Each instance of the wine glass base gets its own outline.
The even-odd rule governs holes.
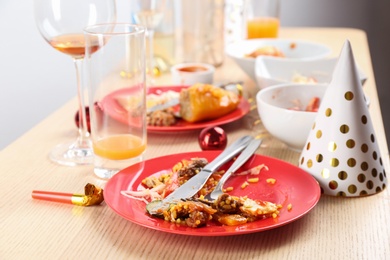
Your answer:
[[[61,165],[69,166],[88,165],[93,164],[93,152],[92,148],[87,146],[83,147],[79,147],[76,143],[65,143],[57,146],[50,152],[49,157],[52,161]]]

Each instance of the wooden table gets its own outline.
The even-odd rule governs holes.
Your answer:
[[[104,204],[92,207],[85,207],[35,200],[31,198],[32,189],[43,190],[82,193],[85,183],[90,182],[104,187],[105,182],[94,177],[92,166],[72,167],[59,166],[49,161],[48,152],[58,143],[75,138],[77,134],[73,119],[76,108],[76,99],[73,99],[9,146],[0,152],[0,259],[66,259],[87,258],[110,259],[290,259],[385,259],[390,257],[390,193],[388,188],[376,195],[362,198],[346,198],[322,196],[316,207],[304,217],[288,225],[264,232],[237,236],[215,237],[194,237],[164,233],[142,227],[125,220]],[[342,28],[283,28],[281,34],[283,38],[305,39],[324,43],[332,48],[334,57],[338,55],[345,40],[350,40],[358,64],[368,77],[364,90],[371,100],[370,110],[386,171],[389,172],[388,148],[386,142],[369,50],[365,33],[359,30]],[[198,132],[175,134],[154,134],[149,136],[146,159],[179,152],[200,151],[197,141]],[[241,121],[224,126],[230,142],[245,134],[251,134],[264,131],[261,125],[253,125],[258,116],[255,109]],[[232,61],[227,59],[222,67],[217,70],[216,81],[237,80],[244,80],[251,96],[256,90],[255,85]],[[271,138],[258,152],[296,164],[300,154],[287,149],[285,145]],[[169,75],[159,79],[160,83],[169,83]]]

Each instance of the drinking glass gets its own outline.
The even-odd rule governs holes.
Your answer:
[[[93,154],[88,130],[87,130],[86,99],[82,85],[82,74],[83,60],[85,53],[85,45],[83,31],[84,27],[94,24],[112,22],[116,21],[116,9],[115,0],[34,0],[34,5],[35,21],[40,33],[47,42],[55,49],[65,54],[70,56],[73,60],[76,70],[78,101],[78,109],[80,117],[78,131],[78,137],[76,141],[69,143],[60,144],[53,149],[49,156],[51,160],[59,164],[71,166],[89,164],[93,163]]]
[[[85,57],[86,79],[88,89],[91,118],[91,133],[94,155],[94,172],[98,177],[106,179],[111,177],[120,170],[133,164],[142,161],[142,157],[146,147],[147,138],[146,125],[145,45],[145,27],[139,25],[118,23],[112,24],[101,24],[85,27],[86,53]]]
[[[279,15],[280,4],[280,0],[246,0],[245,5],[244,11],[244,15],[246,22],[246,35],[248,39],[257,38],[275,38],[278,36],[278,32],[280,24]]]
[[[148,77],[148,84],[151,85],[153,84],[153,77],[159,73],[155,71],[153,44],[154,34],[155,30],[162,20],[164,16],[166,1],[164,0],[132,0],[132,16],[135,22],[147,28],[146,35],[148,39],[148,42],[146,58],[146,65]]]
[[[175,18],[176,26],[175,30],[177,34],[175,36],[175,55],[177,58],[176,62],[198,62],[211,64],[215,67],[218,67],[222,65],[225,57],[224,50],[224,0],[202,0],[198,1],[188,0],[181,0],[175,7],[178,11]]]

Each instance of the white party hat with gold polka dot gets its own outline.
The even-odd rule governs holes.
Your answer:
[[[346,41],[341,52],[330,83],[320,105],[317,116],[299,160],[299,167],[311,173],[318,181],[324,194],[336,196],[356,197],[375,194],[383,190],[386,186],[387,180],[385,171],[374,130],[361,83],[359,79],[350,43]]]

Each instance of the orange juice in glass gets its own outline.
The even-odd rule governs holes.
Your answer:
[[[279,15],[280,4],[280,0],[246,0],[245,3],[244,13],[246,30],[246,36],[248,39],[259,38],[275,38],[278,36],[278,32],[280,24]]]
[[[97,141],[93,143],[93,150],[95,155],[112,160],[124,160],[140,156],[146,150],[146,145],[140,137],[134,135],[128,134],[122,135],[113,135]]]
[[[259,38],[276,38],[278,35],[279,24],[279,20],[278,18],[270,17],[262,17],[258,18],[255,18],[247,20],[247,37],[248,39]]]
[[[86,64],[90,113],[91,133],[94,158],[94,173],[99,177],[105,179],[110,178],[119,171],[133,164],[141,161],[146,148],[147,139],[146,122],[145,44],[145,29],[142,25],[122,24],[103,24],[90,26],[85,29],[86,49],[85,60]],[[96,50],[96,41],[99,45]]]

